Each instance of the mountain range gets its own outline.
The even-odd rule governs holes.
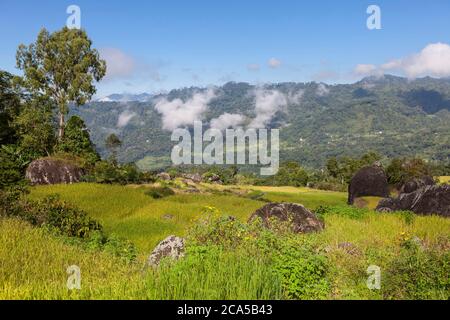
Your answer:
[[[173,90],[167,93],[130,95],[124,94],[113,94],[73,109],[72,113],[83,117],[90,131],[91,136],[99,151],[104,156],[108,155],[103,142],[110,133],[118,134],[123,143],[118,155],[120,162],[136,162],[142,169],[154,169],[170,164],[170,153],[175,142],[170,141],[171,131],[178,127],[191,128],[193,120],[202,120],[205,127],[225,128],[239,126],[276,128],[280,128],[280,160],[295,160],[310,168],[318,168],[324,165],[327,158],[333,156],[358,156],[370,150],[375,151],[386,157],[418,156],[431,160],[450,160],[450,79],[422,78],[413,80],[390,75],[378,77],[368,77],[352,84],[296,83],[291,82],[260,85],[232,82],[209,88],[192,87]]]

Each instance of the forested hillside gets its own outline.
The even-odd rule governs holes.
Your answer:
[[[369,77],[353,84],[327,85],[320,83],[289,83],[269,84],[257,87],[246,83],[228,83],[220,87],[210,88],[188,88],[173,90],[166,94],[146,96],[146,101],[114,101],[114,95],[74,109],[73,113],[81,116],[86,122],[94,142],[101,154],[106,155],[104,141],[108,134],[117,133],[123,142],[119,154],[119,160],[125,162],[135,161],[143,168],[156,168],[168,164],[171,149],[174,143],[170,141],[170,114],[165,114],[164,107],[177,99],[183,108],[189,109],[191,102],[196,107],[203,102],[203,110],[194,116],[207,127],[216,120],[227,120],[230,125],[250,126],[256,122],[263,123],[265,127],[280,128],[281,148],[281,160],[296,160],[309,167],[320,167],[329,156],[357,156],[371,149],[387,157],[416,156],[436,160],[448,160],[450,156],[450,79],[423,78],[414,80],[387,75],[381,78]],[[206,95],[213,91],[212,95],[198,102],[196,95]]]

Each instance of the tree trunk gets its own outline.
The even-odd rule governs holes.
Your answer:
[[[64,119],[64,113],[60,112],[59,113],[59,125],[58,136],[58,140],[61,141],[63,139],[64,135],[64,128],[65,124]]]

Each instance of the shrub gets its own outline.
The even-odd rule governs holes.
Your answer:
[[[303,238],[289,231],[285,224],[280,222],[280,226],[272,229],[263,228],[261,222],[258,218],[251,224],[246,224],[238,221],[231,217],[220,215],[219,211],[212,207],[207,207],[199,223],[190,229],[188,237],[189,243],[199,246],[217,247],[226,252],[239,252],[243,259],[252,259],[263,261],[270,270],[280,281],[286,298],[295,299],[312,299],[325,298],[330,294],[331,286],[327,274],[329,269],[328,262],[325,256],[317,253],[314,247]]]
[[[385,274],[384,280],[382,284],[383,296],[387,299],[450,299],[450,279],[449,275],[450,255],[449,251],[443,252],[421,249],[419,245],[414,245],[410,242],[408,246],[403,246],[399,255],[397,255],[389,265]]]
[[[137,168],[135,164],[126,164],[120,165],[113,162],[107,161],[98,161],[88,175],[84,176],[83,180],[87,182],[103,183],[114,184],[112,183],[120,184],[141,183],[145,183],[154,182],[155,178],[152,173],[144,172],[140,172]]]
[[[274,256],[274,270],[279,275],[282,280],[283,287],[288,298],[295,299],[326,299],[330,293],[331,285],[327,277],[328,265],[326,257],[317,253],[305,242],[298,246],[296,242],[291,243],[287,240],[282,247],[281,250],[277,250]]]
[[[176,194],[175,193],[171,188],[164,186],[160,187],[152,187],[147,189],[144,193],[149,196],[155,199],[158,199],[166,197],[172,195]]]
[[[59,199],[58,195],[52,195],[38,201],[25,201],[24,210],[20,215],[24,219],[34,225],[40,226],[47,225],[55,228],[61,232],[64,236],[84,238],[88,237],[91,231],[102,229],[101,225],[96,221],[92,219],[83,211],[71,205],[65,201]]]

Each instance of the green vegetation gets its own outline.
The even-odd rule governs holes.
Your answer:
[[[318,169],[325,166],[328,159],[334,157],[339,158],[346,157],[359,158],[369,150],[376,152],[384,159],[417,157],[432,161],[450,161],[448,157],[450,141],[448,126],[450,119],[449,105],[450,97],[450,83],[445,79],[426,78],[413,80],[386,75],[381,78],[367,78],[352,84],[340,84],[327,87],[328,95],[317,95],[318,83],[286,83],[268,84],[264,87],[269,90],[278,90],[285,94],[303,92],[301,103],[289,103],[286,109],[277,113],[270,126],[280,128],[280,162],[297,161],[306,169]],[[121,132],[122,147],[118,153],[119,162],[138,161],[142,170],[167,167],[167,163],[158,160],[169,156],[174,143],[170,141],[170,132],[163,130],[161,115],[153,109],[156,99],[151,99],[147,102],[128,102],[129,111],[139,115],[139,121],[145,121],[145,126],[138,125],[136,120],[131,121]],[[204,124],[226,112],[241,114],[250,118],[254,118],[254,100],[249,97],[255,86],[245,83],[234,83],[230,82],[218,88],[218,95],[210,104],[204,119]],[[120,111],[120,102],[92,102],[71,112],[83,117],[91,131],[91,135],[102,156],[107,156],[107,151],[102,144],[110,131],[103,128],[115,129]],[[184,101],[203,88],[192,87],[174,90],[163,96],[170,100],[179,98]],[[429,95],[436,97],[428,100]]]
[[[30,91],[38,95],[42,93],[54,103],[58,108],[59,126],[58,137],[61,141],[64,136],[65,123],[64,118],[69,110],[69,102],[78,105],[84,105],[97,90],[92,82],[101,80],[106,73],[106,62],[100,59],[97,50],[91,48],[92,43],[84,30],[64,28],[51,34],[45,29],[41,30],[35,43],[28,46],[20,45],[17,51],[17,67],[24,71],[24,77],[21,82]]]
[[[232,194],[178,194],[155,199],[145,194],[149,187],[81,183],[73,185],[58,185],[33,188],[30,196],[33,200],[56,192],[103,225],[105,234],[113,233],[136,244],[138,256],[130,260],[114,253],[117,248],[112,243],[109,250],[95,245],[95,239],[83,244],[67,240],[61,235],[50,233],[45,228],[35,229],[22,222],[9,218],[0,218],[0,258],[6,263],[0,272],[2,298],[54,298],[75,299],[86,298],[191,299],[448,299],[450,295],[448,276],[448,255],[450,220],[436,216],[419,216],[409,213],[382,214],[345,205],[346,194],[291,187],[250,187],[270,198],[274,197],[281,201],[296,201],[314,208],[325,221],[325,228],[321,233],[294,236],[281,226],[272,232],[256,224],[247,225],[246,221],[250,214],[265,203]],[[176,262],[164,261],[158,269],[142,269],[142,264],[155,245],[171,233],[187,238],[187,256]],[[82,272],[82,290],[69,292],[65,287],[67,276],[64,269],[73,264],[80,265]],[[382,290],[370,290],[366,287],[367,267],[372,264],[379,266],[382,271]],[[25,266],[22,273],[15,273],[20,264]],[[229,190],[229,186],[211,186]],[[350,243],[350,250],[341,243]]]

